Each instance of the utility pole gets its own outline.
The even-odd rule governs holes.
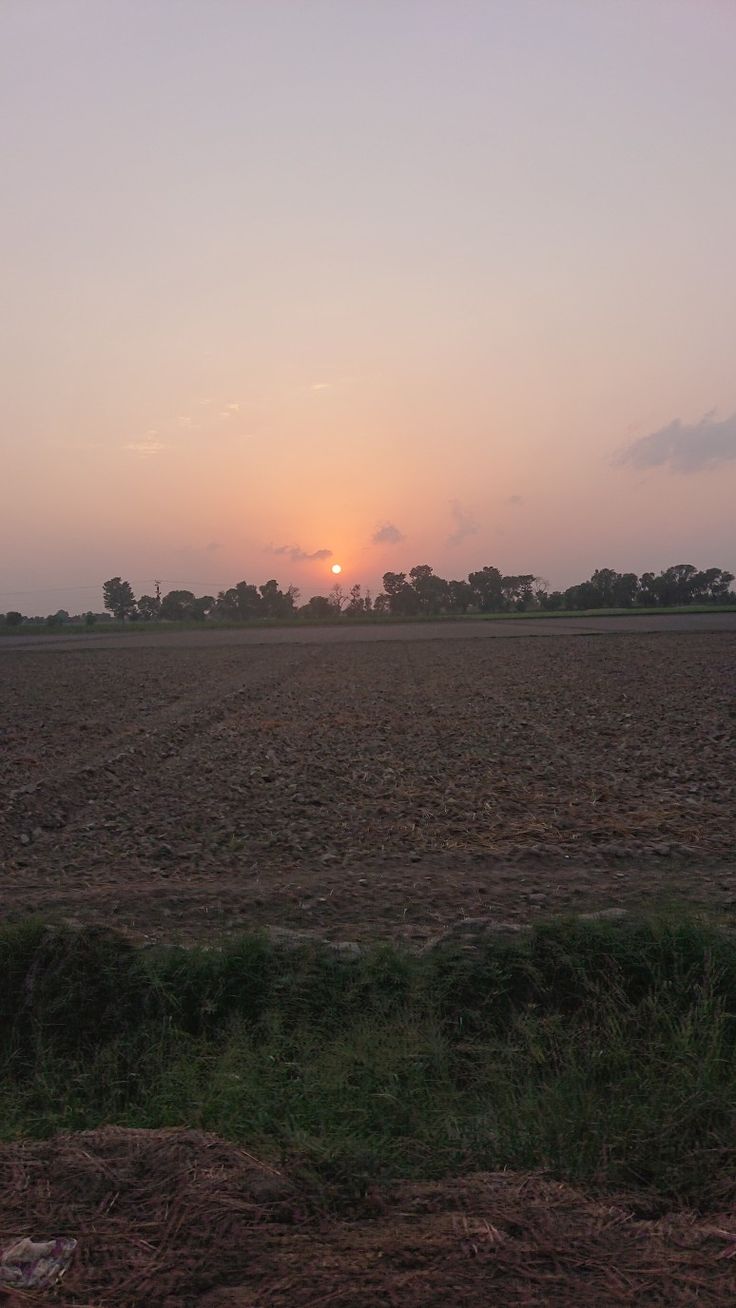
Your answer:
[[[161,601],[161,581],[157,579],[154,581],[155,587],[155,596],[158,608],[160,607]]]

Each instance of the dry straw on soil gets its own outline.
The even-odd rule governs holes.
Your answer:
[[[77,1236],[80,1250],[51,1303],[98,1308],[301,1308],[432,1308],[486,1308],[493,1302],[508,1308],[615,1308],[619,1305],[732,1305],[736,1300],[736,1221],[730,1216],[703,1221],[685,1213],[651,1220],[636,1215],[637,1197],[599,1200],[541,1177],[496,1173],[437,1183],[407,1184],[368,1196],[361,1213],[341,1222],[312,1214],[286,1176],[211,1135],[192,1131],[135,1131],[107,1128],[48,1141],[0,1146],[0,1244],[25,1231]]]

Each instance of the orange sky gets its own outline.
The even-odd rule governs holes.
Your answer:
[[[0,10],[1,122],[9,203],[0,213],[5,276],[0,375],[3,495],[0,607],[35,612],[100,606],[95,587],[118,572],[145,590],[153,577],[201,591],[273,575],[309,594],[330,587],[330,563],[344,564],[343,582],[377,586],[382,572],[427,561],[448,577],[485,564],[538,573],[562,587],[604,565],[639,571],[681,561],[735,568],[736,266],[733,255],[736,9],[715,3],[554,0],[479,0],[208,4],[201,0],[16,0]]]

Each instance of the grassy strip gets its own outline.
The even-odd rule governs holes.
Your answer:
[[[736,604],[693,604],[676,606],[614,608],[542,610],[490,612],[419,614],[405,616],[386,614],[369,614],[318,619],[295,616],[287,619],[257,618],[247,621],[212,619],[201,621],[161,621],[105,622],[89,627],[85,624],[69,623],[53,627],[42,624],[12,627],[0,622],[0,635],[6,637],[37,635],[102,635],[106,634],[154,632],[211,631],[242,628],[253,629],[277,627],[320,627],[368,625],[394,625],[465,622],[495,622],[539,620],[665,616],[687,614],[713,615],[736,612]]]
[[[541,926],[527,936],[493,940],[475,952],[440,949],[418,956],[382,947],[360,958],[345,958],[318,947],[283,953],[256,935],[222,949],[139,952],[112,934],[50,930],[34,923],[0,930],[0,1132],[6,1139],[113,1122],[137,1126],[196,1125],[219,1132],[270,1158],[294,1158],[321,1184],[361,1193],[373,1178],[437,1175],[462,1169],[542,1167],[571,1180],[648,1188],[663,1203],[718,1204],[736,1192],[732,1163],[736,1110],[736,940],[693,917],[634,923],[560,921]]]

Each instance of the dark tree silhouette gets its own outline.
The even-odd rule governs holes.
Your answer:
[[[383,579],[384,590],[374,600],[355,583],[347,596],[338,580],[328,596],[317,596],[297,610],[298,590],[291,585],[284,592],[274,578],[259,586],[243,581],[213,597],[208,595],[197,597],[189,590],[170,591],[162,600],[144,594],[137,603],[130,584],[115,576],[103,586],[105,606],[119,619],[215,620],[248,621],[259,618],[282,621],[298,614],[307,617],[355,617],[361,614],[403,617],[523,611],[538,609],[554,611],[631,608],[635,606],[687,606],[693,604],[736,604],[736,595],[731,588],[735,575],[716,566],[700,571],[690,563],[674,565],[657,574],[646,572],[639,577],[632,572],[620,573],[609,567],[597,568],[590,578],[564,590],[549,592],[549,584],[536,574],[504,574],[490,564],[470,573],[467,580],[444,580],[427,563],[413,566],[409,572],[385,572]],[[4,617],[5,625],[19,625],[24,619],[19,613],[11,612]],[[62,614],[56,621],[69,619]]]
[[[161,601],[159,616],[164,620],[173,621],[182,621],[192,618],[195,599],[193,592],[186,590],[175,590],[166,594]]]
[[[468,581],[473,592],[473,602],[481,612],[495,612],[502,611],[504,605],[503,584],[503,579],[499,570],[491,566],[485,566],[480,570],[469,574]]]
[[[438,613],[449,607],[449,586],[447,581],[434,574],[433,568],[426,564],[413,567],[410,572],[411,583],[417,597],[420,611],[425,614],[429,615]]]
[[[469,581],[459,580],[451,580],[449,583],[449,605],[450,611],[458,613],[466,613],[473,603],[474,597],[473,588]]]
[[[362,614],[366,611],[365,604],[366,602],[362,595],[360,584],[356,584],[350,589],[349,598],[345,610],[346,616],[356,617]]]
[[[273,619],[285,618],[291,616],[295,610],[295,600],[299,594],[291,587],[285,592],[281,591],[276,580],[272,579],[259,587],[263,603],[263,616]]]
[[[103,586],[103,593],[104,607],[112,612],[113,616],[119,620],[123,621],[134,613],[136,606],[135,596],[129,582],[123,580],[119,577],[114,577],[105,582]]]
[[[334,617],[334,607],[329,598],[321,595],[315,595],[299,610],[300,617],[316,619],[322,620]]]
[[[153,620],[159,617],[161,605],[161,601],[155,597],[144,595],[138,599],[138,610],[141,617],[146,621]]]
[[[420,600],[414,587],[407,582],[405,573],[397,573],[387,572],[383,577],[384,590],[387,596],[389,612],[393,615],[402,616],[414,616],[420,611]]]

